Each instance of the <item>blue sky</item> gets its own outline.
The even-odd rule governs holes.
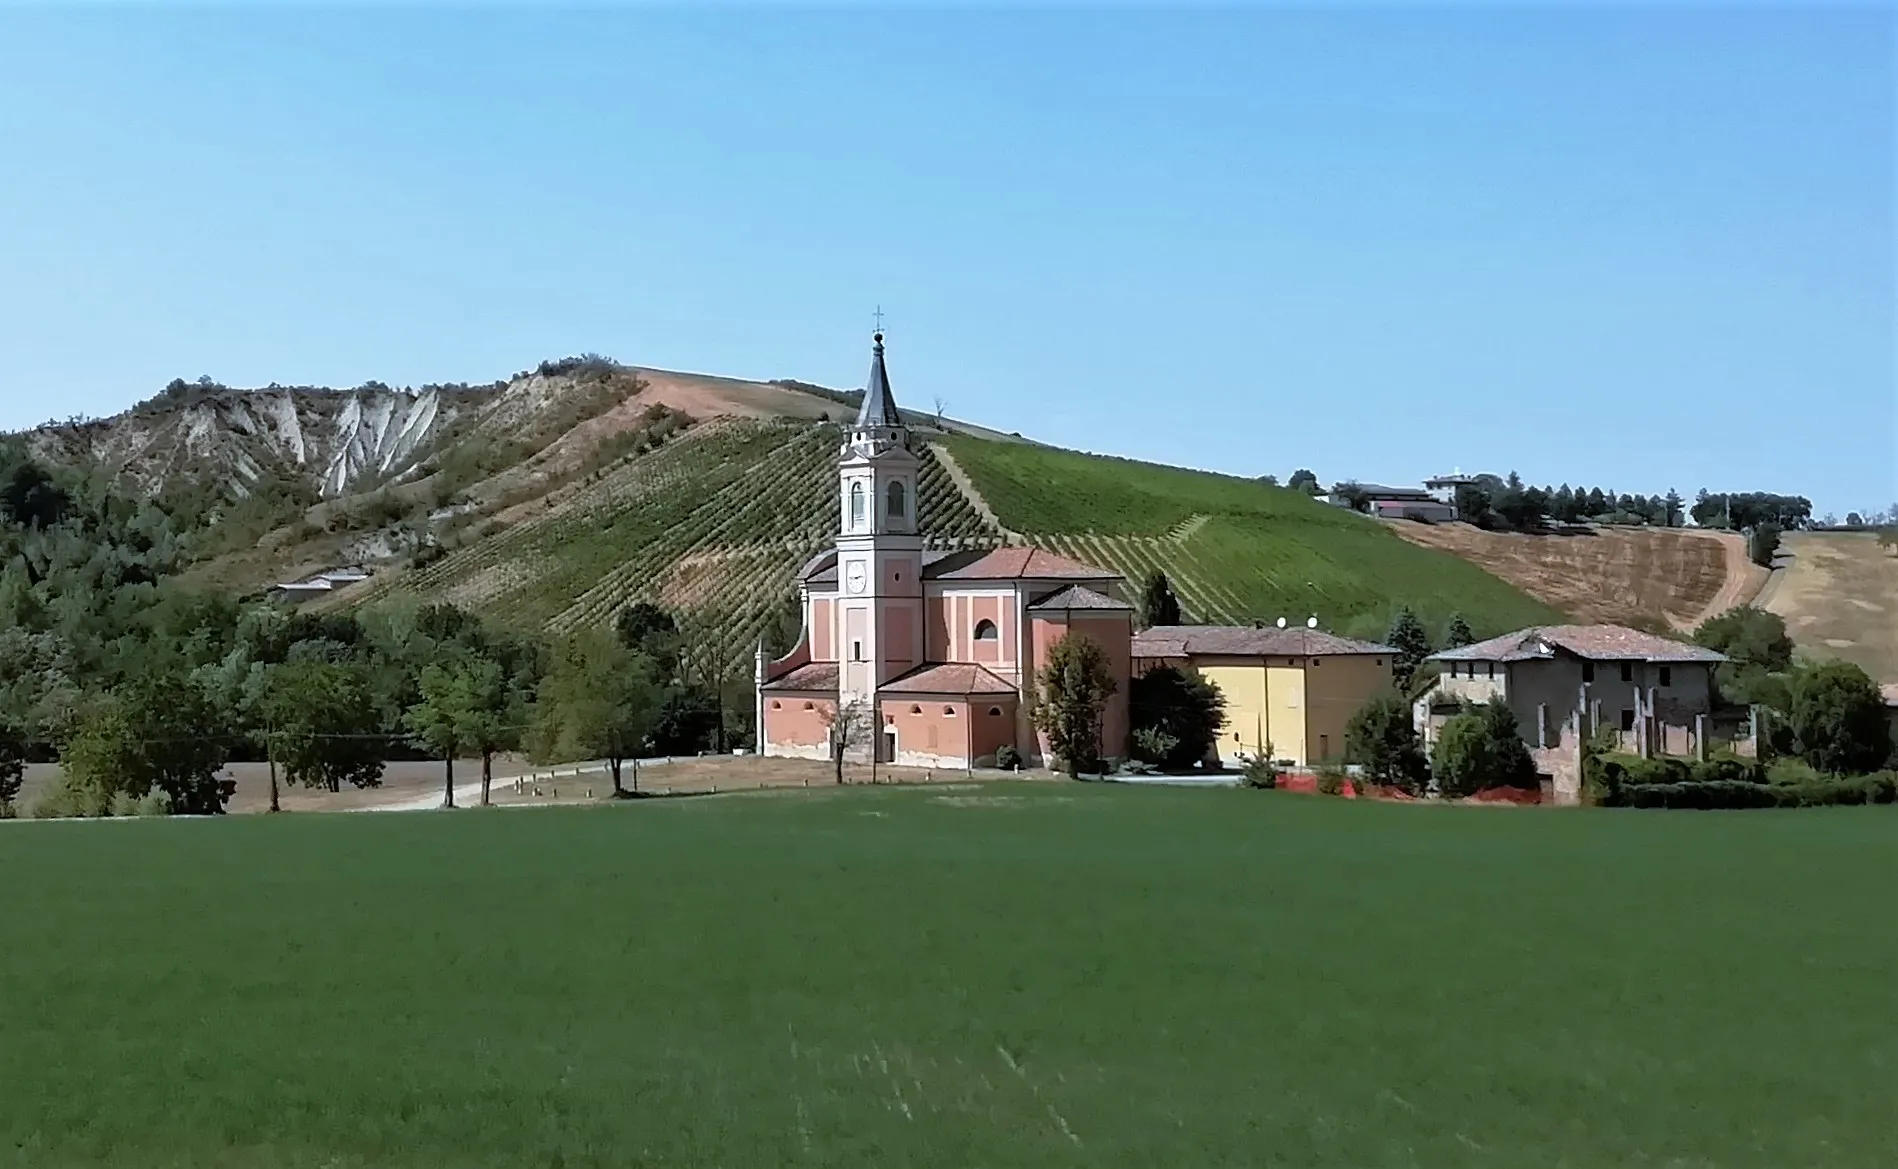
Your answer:
[[[1894,27],[1889,11],[1687,7],[1133,11],[1039,10],[413,8],[0,9],[0,427],[119,410],[182,375],[236,384],[487,381],[549,357],[590,350],[657,367],[860,385],[873,306],[885,308],[898,400],[1075,447],[1243,473],[1407,481],[1459,466],[1643,492],[1706,487],[1796,491],[1839,513],[1898,500],[1894,292]]]

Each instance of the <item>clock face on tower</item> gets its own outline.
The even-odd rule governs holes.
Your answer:
[[[846,587],[851,594],[859,594],[863,592],[866,581],[865,569],[862,563],[852,561],[846,571]]]

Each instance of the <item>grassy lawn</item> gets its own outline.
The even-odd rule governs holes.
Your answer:
[[[0,1166],[1130,1166],[1868,1166],[1898,1164],[1892,1089],[1898,1062],[1898,935],[1892,910],[1898,819],[1881,808],[1726,814],[1563,813],[1380,806],[1265,793],[1023,785],[767,793],[586,809],[0,826]]]

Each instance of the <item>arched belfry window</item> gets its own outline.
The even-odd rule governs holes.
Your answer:
[[[887,490],[887,512],[889,519],[905,519],[907,505],[905,484],[900,480],[894,480],[889,483]]]
[[[974,627],[973,636],[976,641],[995,641],[999,639],[999,635],[997,627],[993,621],[986,619],[981,619]]]
[[[863,525],[865,514],[865,494],[863,484],[859,482],[851,482],[849,489],[849,522],[852,529]]]

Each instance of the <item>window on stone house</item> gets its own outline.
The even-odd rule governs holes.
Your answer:
[[[1625,683],[1631,683],[1633,680],[1633,663],[1625,661],[1620,663],[1620,680]]]
[[[1593,661],[1584,661],[1582,664],[1582,681],[1585,683],[1592,683],[1595,679],[1595,670]]]
[[[999,633],[997,627],[993,621],[986,619],[981,619],[974,627],[973,636],[976,641],[995,641],[999,639]]]
[[[902,481],[898,480],[889,483],[886,494],[887,498],[887,515],[893,519],[901,519],[905,517],[907,506],[905,485]]]
[[[1625,708],[1621,711],[1620,722],[1620,728],[1623,733],[1633,732],[1635,728],[1635,710]]]
[[[1659,675],[1658,683],[1660,687],[1665,688],[1671,686],[1671,668],[1666,666],[1661,666],[1658,671]]]
[[[1490,662],[1486,664],[1486,677],[1490,679],[1495,679],[1495,662]]]

